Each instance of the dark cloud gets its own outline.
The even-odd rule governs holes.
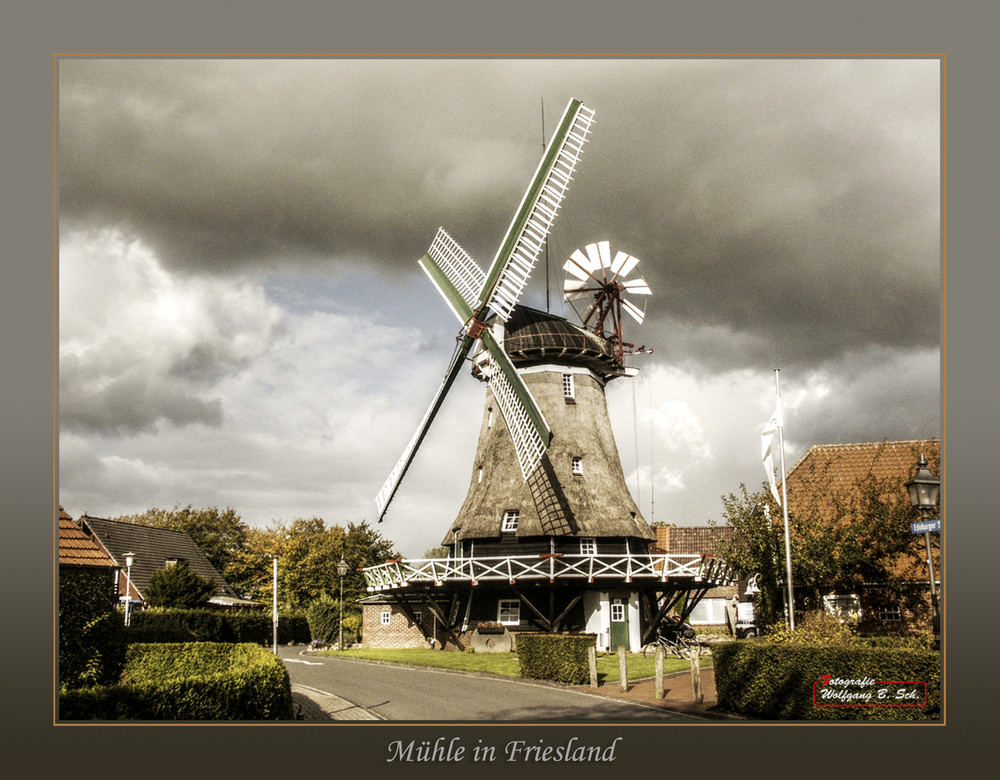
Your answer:
[[[937,62],[904,60],[400,61],[71,61],[60,65],[60,208],[67,225],[93,220],[131,226],[174,266],[221,270],[264,261],[367,261],[390,273],[409,272],[440,223],[485,265],[491,257],[541,150],[540,98],[545,98],[549,133],[570,94],[582,97],[598,111],[593,138],[552,240],[559,259],[583,243],[605,237],[643,259],[643,272],[654,288],[650,322],[671,318],[688,328],[720,327],[775,346],[791,333],[797,346],[778,355],[791,363],[829,357],[868,340],[905,347],[936,344],[939,298],[939,103]],[[748,361],[770,357],[754,351]]]
[[[337,440],[350,479],[335,483],[353,496],[374,493],[416,424],[450,355],[458,325],[415,265],[440,224],[484,266],[491,260],[538,159],[545,129],[550,134],[569,97],[580,98],[597,112],[593,133],[550,240],[551,298],[558,313],[563,260],[576,248],[603,238],[641,259],[640,270],[653,289],[643,327],[629,326],[628,338],[656,349],[643,367],[680,371],[691,399],[710,386],[714,409],[732,404],[723,417],[658,386],[656,403],[666,417],[692,424],[684,445],[707,456],[685,472],[685,455],[671,452],[661,488],[681,514],[669,521],[697,522],[714,515],[718,495],[762,476],[756,453],[771,369],[781,367],[793,413],[790,445],[930,436],[940,432],[941,260],[940,62],[932,59],[439,59],[226,60],[80,58],[59,63],[59,210],[63,250],[94,230],[116,229],[156,258],[129,275],[118,256],[61,259],[61,277],[72,271],[77,298],[60,301],[60,424],[71,430],[125,434],[195,425],[211,429],[217,453],[252,452],[287,490],[283,469],[299,457],[313,465],[318,485],[300,485],[303,496],[337,490],[319,476],[332,460],[326,442]],[[177,312],[190,299],[200,327],[169,328],[129,305],[134,297],[155,310],[161,292]],[[523,302],[543,307],[545,270],[539,264]],[[380,422],[376,441],[337,404]],[[428,439],[432,462],[444,464],[450,444]],[[247,495],[267,480],[248,466]],[[249,417],[267,407],[266,437]],[[286,335],[278,325],[278,307],[296,323]],[[431,486],[448,477],[417,463]],[[263,400],[241,373],[248,370],[267,392]],[[152,485],[171,471],[164,453],[163,470],[143,477]],[[137,443],[130,455],[138,470],[147,457]],[[171,440],[181,454],[188,444],[175,430]],[[289,437],[306,449],[288,454]],[[259,498],[280,510],[281,497]],[[747,441],[729,439],[738,426]]]

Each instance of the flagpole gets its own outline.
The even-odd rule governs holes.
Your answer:
[[[788,593],[789,620],[790,630],[795,631],[794,600],[790,546],[790,538],[788,512],[787,489],[785,475],[785,465],[783,439],[783,412],[781,408],[780,383],[779,377],[780,369],[775,369],[775,381],[778,424],[779,452],[779,459],[781,474],[782,498],[786,562],[786,574]]]

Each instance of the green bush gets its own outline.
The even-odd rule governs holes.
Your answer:
[[[130,645],[125,665],[119,684],[77,689],[60,693],[59,718],[66,720],[277,720],[292,718],[292,700],[289,676],[281,660],[261,646],[249,644],[192,643]]]
[[[350,641],[355,642],[362,642],[362,633],[363,619],[361,614],[346,614],[344,619],[345,643],[350,635]]]
[[[596,637],[591,635],[523,634],[519,634],[516,638],[521,676],[527,678],[549,680],[574,684],[583,684],[589,680],[589,666],[588,649],[596,646]]]
[[[59,634],[58,678],[61,689],[113,682],[117,678],[124,661],[124,645],[122,637],[122,617],[116,612],[113,574],[110,569],[84,568],[60,568],[58,606]]]
[[[852,623],[842,621],[835,615],[821,611],[812,611],[804,614],[793,632],[785,623],[772,626],[765,631],[767,641],[774,643],[815,644],[846,646],[857,644],[857,636]]]
[[[928,650],[900,647],[867,647],[854,644],[834,645],[800,642],[771,642],[765,639],[718,644],[713,651],[716,689],[720,708],[758,718],[774,720],[917,720],[938,719],[941,714],[941,687],[940,660],[938,654]],[[837,700],[824,705],[816,693],[825,675],[846,680],[873,680],[871,685],[858,685],[850,690],[876,690],[880,681],[918,681],[926,683],[926,704],[922,706],[864,706],[858,704],[832,706]]]
[[[166,608],[145,610],[133,614],[130,626],[125,629],[125,640],[132,643],[177,642],[215,642],[238,643],[250,642],[269,646],[273,641],[272,615],[269,611],[254,609],[219,610],[205,609],[176,609]],[[304,613],[299,611],[292,613],[279,613],[278,632],[278,644],[296,643],[301,644],[309,643],[310,637],[308,621]]]
[[[311,604],[307,610],[307,617],[312,640],[326,642],[337,641],[340,624],[340,605],[337,600],[329,596],[323,596]]]

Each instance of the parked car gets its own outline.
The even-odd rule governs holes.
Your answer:
[[[747,601],[736,603],[737,617],[735,628],[735,634],[738,639],[757,636],[759,632],[756,619],[753,601]]]

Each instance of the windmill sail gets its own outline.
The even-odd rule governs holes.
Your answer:
[[[423,440],[447,393],[463,366],[464,360],[464,353],[457,352],[453,359],[448,371],[421,423],[405,450],[377,495],[376,502],[378,513],[378,521],[381,522],[385,512],[414,457],[419,446]],[[472,340],[467,338],[469,342],[471,347]]]
[[[419,427],[377,496],[378,522],[382,520],[388,506],[456,376],[476,340],[481,339],[491,355],[487,380],[497,399],[514,442],[523,474],[526,480],[551,441],[552,433],[531,394],[500,346],[485,327],[485,320],[491,312],[505,322],[517,302],[538,257],[564,196],[592,124],[594,112],[577,100],[571,100],[527,189],[488,272],[483,273],[475,262],[443,229],[439,231],[430,249],[419,263],[465,328],[465,333],[445,377]]]
[[[579,101],[571,100],[512,221],[492,265],[484,293],[484,300],[506,322],[524,287],[547,237],[570,182],[593,122],[594,112]]]

